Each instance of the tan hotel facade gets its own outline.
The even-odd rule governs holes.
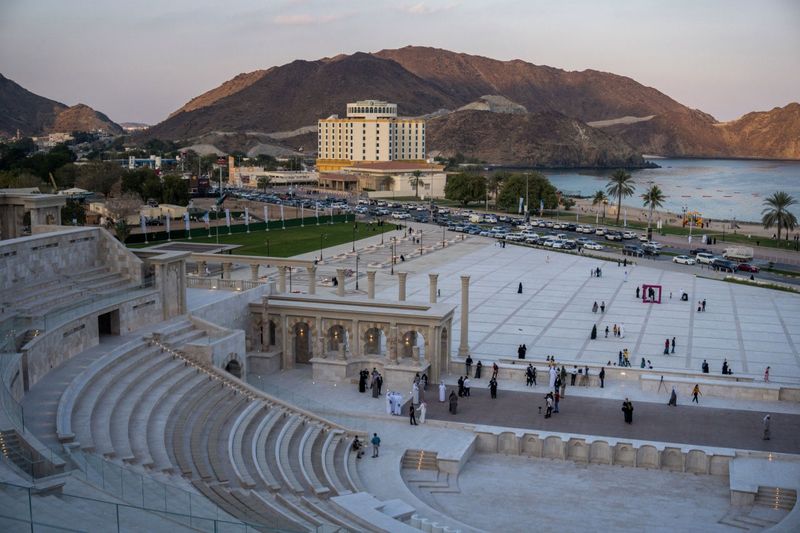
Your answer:
[[[425,121],[421,119],[397,118],[397,104],[374,100],[366,100],[347,104],[347,118],[340,118],[336,115],[318,121],[318,148],[317,169],[321,172],[334,172],[360,161],[424,161],[426,157],[425,138]]]

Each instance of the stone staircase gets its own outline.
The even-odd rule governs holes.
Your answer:
[[[753,506],[749,508],[734,508],[725,515],[718,523],[733,527],[739,530],[753,532],[767,530],[784,519],[795,506],[797,494],[795,490],[759,486]]]
[[[772,487],[767,487],[759,486],[755,500],[755,504],[775,509],[790,510],[796,505],[797,493],[795,490]]]
[[[406,450],[402,459],[402,468],[412,470],[438,470],[437,453],[423,450]]]

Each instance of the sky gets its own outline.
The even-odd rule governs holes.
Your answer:
[[[518,59],[568,70],[596,69],[624,75],[659,90],[686,105],[706,111],[720,120],[732,120],[750,111],[771,109],[800,99],[800,0],[393,0],[79,0],[0,0],[0,73],[35,93],[67,104],[86,103],[116,120],[157,123],[190,99],[241,73],[287,63],[297,59],[313,60],[342,53],[369,52],[409,45],[431,46],[503,60]]]

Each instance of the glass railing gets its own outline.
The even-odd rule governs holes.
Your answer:
[[[163,508],[149,508],[62,493],[56,498],[35,493],[33,489],[0,481],[0,531],[96,531],[150,531],[165,530],[181,526],[210,533],[251,533],[267,531],[275,532],[282,531],[265,525],[244,523],[233,519],[220,519],[188,514]]]

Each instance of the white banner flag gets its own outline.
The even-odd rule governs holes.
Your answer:
[[[301,203],[300,207],[301,221],[301,227],[305,226],[304,225],[304,207]]]
[[[280,206],[280,213],[282,225],[282,228],[285,229],[284,209],[284,205],[282,203]]]
[[[168,216],[166,216],[166,231],[168,235],[168,240],[171,240],[171,234],[170,236],[171,230],[171,218],[168,214]]]
[[[269,216],[268,206],[266,203],[263,207],[264,220],[266,229],[267,232],[268,230]]]
[[[315,212],[316,224],[319,225],[319,204],[317,203],[315,203]]]
[[[146,221],[144,216],[140,214],[140,223],[141,229],[143,233],[145,236],[145,242],[147,242],[147,236]]]
[[[250,232],[249,227],[250,222],[249,215],[249,208],[247,207],[245,207],[245,222],[247,230],[247,234],[248,233]]]
[[[231,222],[230,209],[226,208],[225,211],[226,224],[228,229],[229,235],[231,234]]]
[[[333,208],[334,207],[330,206],[330,212],[329,223],[332,224],[333,224]]]
[[[188,210],[184,215],[184,221],[185,231],[187,235],[188,239],[191,239],[191,233],[190,220]]]

